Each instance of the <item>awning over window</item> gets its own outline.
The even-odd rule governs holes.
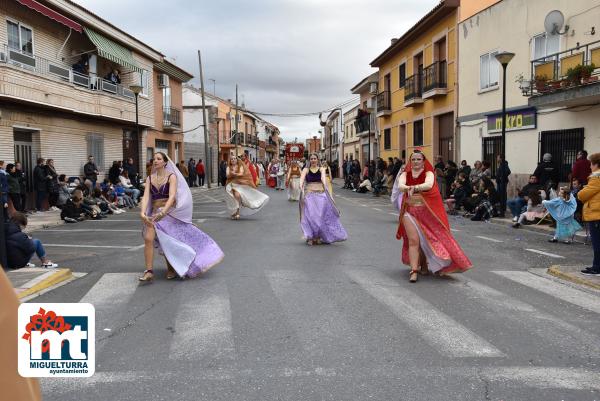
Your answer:
[[[123,46],[105,37],[86,27],[84,27],[84,32],[96,47],[98,51],[98,55],[133,70],[141,73],[143,69],[139,67],[133,57],[132,52]]]
[[[189,81],[193,76],[180,68],[170,63],[166,62],[155,63],[154,65],[156,69],[184,83]]]
[[[82,26],[70,19],[34,0],[16,0],[21,4],[46,16],[78,32],[82,33]]]

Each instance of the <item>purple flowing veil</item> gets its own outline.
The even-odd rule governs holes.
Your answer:
[[[168,213],[169,216],[188,223],[192,223],[192,218],[193,204],[191,192],[185,179],[179,170],[169,158],[165,167],[167,174],[175,174],[177,181],[176,200],[175,204]],[[147,207],[146,214],[150,215],[152,211],[152,205],[150,202]],[[152,168],[152,173],[154,173],[156,169]]]

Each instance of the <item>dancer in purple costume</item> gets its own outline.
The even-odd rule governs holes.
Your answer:
[[[339,220],[339,212],[335,205],[329,190],[325,169],[319,167],[319,162],[317,154],[311,154],[309,160],[310,160],[309,167],[303,169],[300,180],[301,189],[302,195],[300,199],[300,224],[308,245],[343,241],[347,239],[347,234]]]
[[[210,237],[195,226],[192,222],[192,214],[193,204],[190,190],[184,178],[172,161],[161,151],[154,154],[152,174],[146,179],[145,190],[140,215],[144,224],[143,233],[145,243],[144,252],[146,269],[139,281],[148,282],[154,279],[153,266],[154,247],[158,248],[160,253],[164,255],[168,265],[167,279],[173,279],[178,275],[182,277],[193,277],[206,271],[217,264],[223,259],[224,255],[219,246]]]

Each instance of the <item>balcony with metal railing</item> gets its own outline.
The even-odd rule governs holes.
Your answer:
[[[368,134],[371,130],[372,125],[371,124],[371,120],[372,116],[371,113],[366,112],[362,110],[360,110],[359,114],[356,118],[354,123],[355,125],[357,135],[360,136]]]
[[[70,66],[61,62],[49,60],[39,56],[26,53],[3,44],[0,48],[0,79],[4,84],[0,96],[17,98],[23,101],[35,103],[79,113],[129,121],[135,121],[135,96],[133,92],[123,85],[109,81],[97,76],[77,72]],[[140,113],[140,124],[151,125],[151,116],[146,116]]]
[[[377,117],[379,117],[391,115],[392,110],[391,109],[391,94],[389,90],[387,90],[382,92],[377,95]]]
[[[166,130],[175,130],[181,128],[181,112],[179,109],[172,107],[163,107],[163,128]]]
[[[411,105],[423,103],[423,74],[416,74],[407,78],[405,83],[404,92],[404,107],[413,106]]]
[[[425,99],[440,95],[447,95],[447,62],[443,60],[441,61],[437,61],[423,69],[423,91],[422,98]]]
[[[569,107],[596,104],[600,102],[600,48],[600,41],[595,41],[530,61],[531,70],[530,80],[520,79],[520,87],[524,96],[530,97],[528,102],[530,106],[541,107]]]

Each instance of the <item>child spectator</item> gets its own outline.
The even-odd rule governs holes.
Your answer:
[[[556,230],[554,236],[548,242],[557,242],[560,240],[566,244],[570,244],[572,239],[576,232],[582,228],[580,224],[573,218],[577,208],[576,197],[571,195],[568,187],[560,187],[558,197],[551,200],[545,200],[541,202],[556,222]]]
[[[533,221],[537,218],[543,218],[545,215],[545,211],[539,191],[531,190],[526,198],[527,202],[527,208],[525,212],[521,213],[516,223],[513,224],[513,228],[519,228],[523,224],[525,220],[529,221]]]
[[[27,218],[22,212],[15,212],[5,226],[5,232],[7,249],[11,249],[7,256],[7,260],[8,268],[16,269],[21,268],[26,266],[31,267],[35,267],[30,262],[35,252],[41,262],[43,268],[56,268],[59,266],[46,257],[46,253],[40,240],[29,236],[21,231],[27,226]]]
[[[63,207],[61,213],[61,218],[67,223],[74,223],[84,220],[85,213],[82,207],[83,199],[83,194],[81,190],[75,189],[73,192],[72,197],[68,199],[66,203]]]
[[[57,207],[61,209],[62,211],[62,209],[69,199],[70,198],[70,194],[68,185],[65,174],[61,174],[58,178],[59,185],[58,192]]]

